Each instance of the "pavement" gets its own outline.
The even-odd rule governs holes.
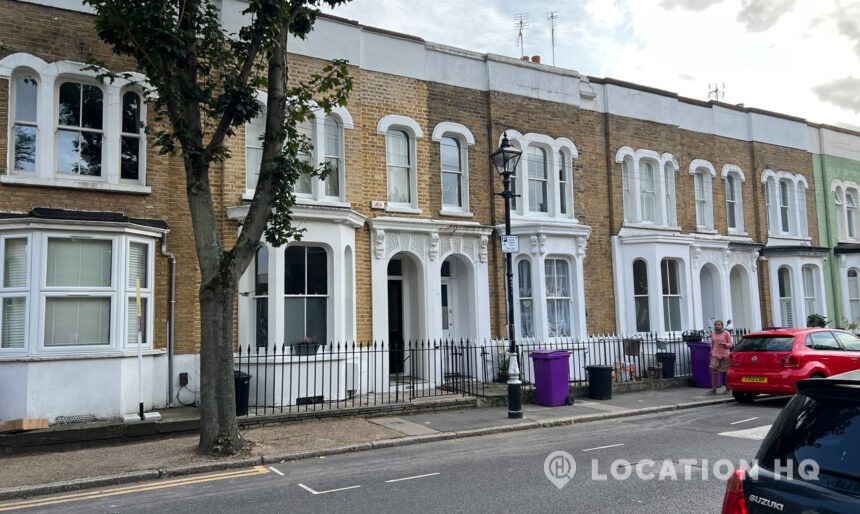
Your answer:
[[[10,441],[24,443],[38,437],[52,444],[10,448],[8,434],[0,437],[6,439],[6,455],[0,455],[0,500],[5,500],[230,469],[242,468],[372,449],[566,425],[734,402],[730,394],[708,395],[708,388],[677,386],[613,393],[611,400],[597,400],[577,396],[574,405],[550,407],[524,403],[522,419],[509,419],[507,406],[473,408],[482,402],[466,402],[443,398],[421,404],[412,410],[369,417],[356,416],[324,418],[306,416],[299,421],[279,422],[271,418],[243,419],[239,429],[249,445],[243,454],[227,458],[214,458],[196,454],[198,434],[188,428],[199,422],[199,411],[193,408],[161,409],[162,420],[155,422],[142,422],[138,426],[158,427],[151,435],[105,439],[96,435],[125,432],[134,424],[124,424],[120,421],[87,424],[72,428],[58,426],[19,435]]]

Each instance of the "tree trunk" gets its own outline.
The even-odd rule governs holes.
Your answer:
[[[233,370],[233,350],[232,345],[234,310],[236,287],[233,277],[219,277],[210,284],[202,284],[200,290],[201,333],[200,354],[201,398],[200,435],[198,453],[210,455],[234,455],[246,446],[238,430],[236,415]],[[230,274],[222,270],[228,267],[222,267],[221,274]],[[231,258],[227,254],[223,258]]]

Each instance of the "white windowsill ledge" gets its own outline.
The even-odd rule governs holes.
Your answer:
[[[112,184],[102,181],[79,180],[58,178],[53,178],[47,179],[39,177],[34,177],[15,175],[2,175],[0,178],[0,183],[5,184],[12,184],[41,187],[79,189],[94,190],[98,191],[124,193],[139,194],[151,194],[151,187],[134,184]]]

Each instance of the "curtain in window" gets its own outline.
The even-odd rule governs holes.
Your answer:
[[[779,300],[781,311],[781,317],[780,321],[782,326],[787,327],[794,327],[793,314],[793,307],[792,290],[790,272],[788,268],[783,267],[778,270],[778,280]]]
[[[804,298],[807,316],[814,313],[819,314],[817,305],[815,277],[814,274],[814,269],[810,266],[805,266],[802,268],[802,272],[804,287]]]
[[[127,337],[126,344],[137,344],[139,335],[144,345],[148,342],[146,330],[148,323],[147,317],[148,311],[147,306],[150,286],[148,280],[148,260],[149,246],[143,243],[131,242],[129,246],[128,269],[128,289],[132,293],[128,299]],[[141,327],[140,334],[138,334],[137,304],[136,297],[138,280],[141,288]]]
[[[520,260],[517,265],[517,277],[519,285],[520,333],[520,337],[534,337],[533,299],[532,294],[531,265],[529,261],[525,260]]]
[[[849,310],[849,322],[860,323],[860,275],[856,269],[852,269],[848,271],[848,284]]]
[[[105,295],[100,297],[91,291],[99,288],[108,289],[111,285],[112,242],[108,240],[49,239],[47,252],[46,281],[49,295],[46,299],[45,326],[45,346],[106,345],[110,344],[111,298],[106,290]],[[93,297],[68,297],[59,295],[78,294],[78,290]]]
[[[545,264],[545,280],[547,301],[548,333],[549,337],[564,336],[570,336],[570,284],[569,267],[566,261],[558,259],[546,259]]]

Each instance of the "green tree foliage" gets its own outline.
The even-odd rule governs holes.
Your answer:
[[[294,204],[294,184],[303,172],[322,176],[328,171],[325,165],[315,168],[299,156],[311,154],[311,141],[298,133],[296,126],[320,109],[329,112],[334,106],[345,105],[352,83],[345,61],[334,61],[304,82],[290,80],[286,56],[290,36],[305,38],[311,31],[321,5],[337,6],[349,0],[250,0],[242,14],[247,23],[235,33],[228,33],[222,26],[216,4],[205,0],[83,0],[96,11],[96,29],[101,39],[110,45],[115,53],[132,57],[146,80],[141,84],[154,118],[148,129],[163,153],[181,155],[201,277],[200,297],[201,315],[201,453],[234,454],[245,446],[237,430],[233,397],[232,357],[233,309],[238,278],[250,262],[262,236],[277,246],[302,235],[291,223],[290,210]],[[225,142],[246,122],[263,113],[265,117],[262,159],[257,188],[233,247],[222,246],[209,181],[210,167],[230,157]],[[258,89],[268,93],[264,109],[257,100]],[[114,74],[99,67],[107,80]]]

